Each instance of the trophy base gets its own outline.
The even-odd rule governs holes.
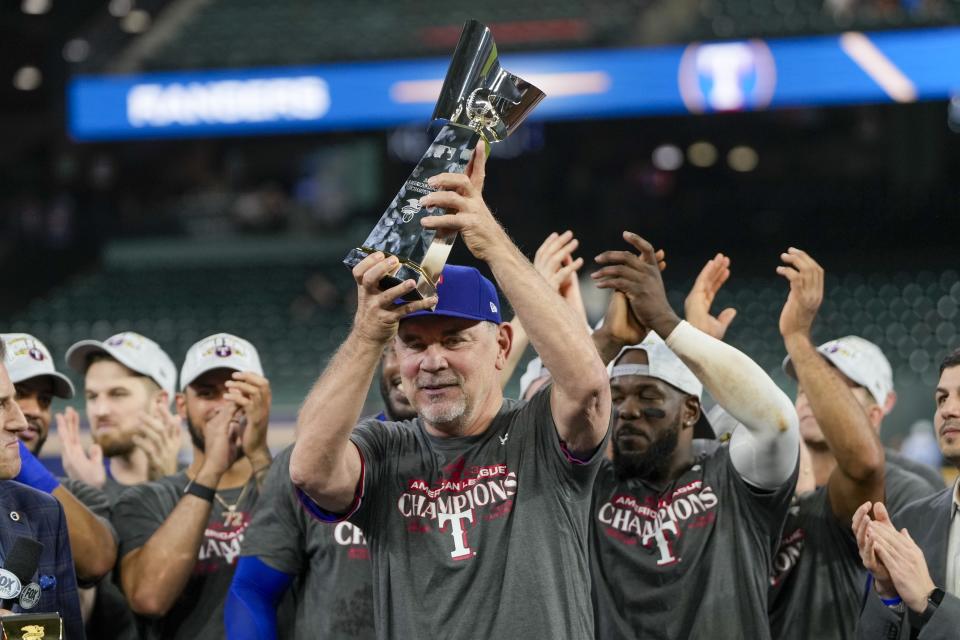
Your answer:
[[[405,301],[410,302],[421,300],[428,297],[437,295],[437,289],[435,284],[423,270],[416,264],[397,256],[400,261],[399,267],[392,273],[382,278],[378,284],[380,290],[384,291],[399,285],[407,280],[414,280],[417,284],[414,289],[401,298]],[[380,251],[389,256],[394,254],[385,251],[364,247],[359,247],[350,251],[343,261],[346,266],[351,269],[372,253]]]
[[[42,640],[61,640],[63,636],[62,622],[58,614],[52,613],[18,614],[4,616],[0,621],[0,628],[2,628],[2,637],[11,639]]]

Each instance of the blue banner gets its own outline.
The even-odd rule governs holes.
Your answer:
[[[804,106],[946,99],[960,87],[960,28],[948,28],[863,34],[858,32],[802,38],[706,43],[670,47],[557,52],[501,56],[505,67],[543,89],[548,96],[530,117],[542,120],[624,117],[651,114],[702,113]],[[382,128],[429,119],[448,63],[447,58],[425,60],[335,64],[300,67],[161,73],[121,76],[77,76],[68,86],[69,133],[79,141],[172,137],[243,135]]]

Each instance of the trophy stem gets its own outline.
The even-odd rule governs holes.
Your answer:
[[[427,215],[445,215],[447,210],[440,208],[427,209],[420,205],[420,198],[435,191],[427,182],[430,177],[444,173],[463,173],[480,138],[480,134],[474,129],[462,125],[448,124],[443,126],[437,136],[361,247],[353,249],[342,262],[351,269],[368,255],[377,251],[397,257],[401,262],[395,272],[382,279],[379,284],[380,290],[386,290],[412,278],[417,284],[416,288],[404,297],[408,302],[435,295],[437,282],[449,255],[456,236],[456,232],[439,232],[422,228],[420,220]]]

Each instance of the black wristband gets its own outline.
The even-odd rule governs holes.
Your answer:
[[[912,616],[911,622],[911,626],[919,630],[926,625],[936,612],[944,596],[944,591],[939,588],[935,588],[929,595],[927,599],[927,605],[924,611],[916,615]]]
[[[192,495],[202,499],[211,503],[213,503],[215,498],[215,489],[199,484],[194,481],[190,481],[183,491],[183,495]]]

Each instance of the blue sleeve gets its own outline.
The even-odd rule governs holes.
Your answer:
[[[276,612],[278,603],[292,582],[295,576],[271,568],[256,556],[239,558],[225,605],[225,624],[227,640],[277,640]]]

